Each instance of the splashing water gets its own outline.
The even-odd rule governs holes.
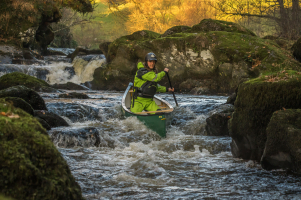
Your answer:
[[[120,115],[120,104],[122,93],[103,91],[88,91],[87,94],[91,97],[103,97],[99,99],[78,100],[74,99],[63,103],[76,104],[97,108],[102,117],[98,119],[75,122],[70,121],[71,127],[64,128],[62,126],[53,140],[68,163],[72,172],[82,189],[85,198],[89,200],[104,199],[297,199],[301,196],[299,177],[288,174],[284,171],[278,170],[269,172],[262,169],[258,163],[233,158],[230,149],[231,137],[204,136],[203,131],[206,124],[205,120],[209,113],[226,101],[226,97],[194,96],[193,105],[191,103],[191,95],[177,95],[180,108],[175,109],[175,120],[167,133],[167,138],[161,139],[152,131],[134,117],[124,118]],[[77,134],[70,134],[77,131],[81,132],[85,128],[93,128],[99,135],[99,143],[95,144],[90,138],[84,141],[83,137],[73,137]],[[49,111],[55,109],[54,102],[66,101],[58,99],[46,99]],[[164,93],[161,97],[171,99],[168,95]],[[204,108],[200,113],[199,107]],[[91,133],[86,130],[86,134]],[[69,132],[69,141],[67,136]]]

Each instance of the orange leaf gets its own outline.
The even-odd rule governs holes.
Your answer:
[[[6,113],[5,112],[1,112],[0,114],[3,116],[6,116]]]

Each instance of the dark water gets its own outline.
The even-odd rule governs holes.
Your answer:
[[[74,176],[79,183],[86,199],[301,199],[300,178],[281,170],[273,171],[264,171],[258,163],[233,158],[230,152],[231,137],[215,137],[205,136],[205,118],[212,112],[222,106],[226,101],[227,97],[219,96],[213,96],[177,95],[180,107],[175,109],[173,124],[168,131],[166,139],[161,139],[135,118],[122,118],[120,103],[123,94],[118,92],[98,91],[84,91],[93,99],[83,100],[76,100],[57,99],[55,95],[44,94],[49,110],[61,115],[72,125],[68,128],[58,128],[49,132],[50,136],[55,131],[63,134],[56,134],[53,140],[58,146],[60,151],[68,163]],[[93,138],[86,139],[78,137],[78,132],[82,132],[85,127],[92,132],[98,131],[101,143],[96,147]],[[173,95],[159,94],[166,100],[173,102]]]

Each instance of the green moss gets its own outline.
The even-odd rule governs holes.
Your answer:
[[[204,19],[198,24],[193,26],[191,30],[193,32],[202,32],[219,31],[223,31],[235,33],[240,33],[247,34],[252,36],[256,36],[256,34],[244,27],[236,23],[218,20],[208,19]]]
[[[300,147],[301,135],[301,109],[288,109],[284,110],[281,110],[274,112],[271,118],[267,128],[267,139],[264,154],[261,161],[262,167],[266,169],[288,168],[298,173],[301,173],[300,167],[301,165],[301,152],[299,152]],[[280,152],[289,156],[292,160],[286,160],[286,161],[275,159],[274,155],[279,155]]]
[[[27,75],[23,73],[17,72],[11,72],[13,73],[6,74],[0,77],[0,90],[2,90],[10,87],[19,85],[23,85],[34,90],[40,91],[39,90],[43,87],[49,87],[49,84],[44,81],[31,76]]]
[[[46,131],[37,120],[22,110],[14,107],[0,99],[0,112],[11,113],[6,116],[0,115],[0,153],[1,151],[0,161],[1,165],[0,170],[0,194],[17,199],[29,200],[34,199],[43,199],[47,200],[60,199],[83,199],[81,195],[81,190],[79,186],[75,181],[66,162],[51,141]],[[14,116],[16,118],[10,118],[7,116]]]
[[[287,80],[275,82],[266,82],[259,79],[254,80],[242,83],[239,87],[236,101],[235,102],[235,111],[233,114],[230,124],[231,136],[236,144],[244,144],[239,147],[241,152],[248,152],[239,156],[245,159],[253,159],[259,161],[262,155],[266,140],[266,129],[272,115],[276,111],[284,108],[287,109],[292,109],[301,108],[301,81],[298,77]]]
[[[0,200],[14,200],[11,198],[5,197],[1,195],[0,196]]]

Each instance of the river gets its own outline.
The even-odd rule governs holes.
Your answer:
[[[230,149],[231,137],[214,137],[205,135],[206,118],[226,102],[227,96],[211,96],[176,94],[179,106],[175,108],[172,124],[168,129],[167,138],[161,139],[138,120],[132,117],[124,118],[121,113],[121,100],[123,93],[114,91],[89,91],[75,91],[85,93],[91,98],[86,100],[74,99],[59,99],[57,93],[41,93],[49,110],[63,117],[69,123],[71,127],[61,127],[50,130],[49,135],[67,162],[72,173],[82,189],[83,195],[87,200],[106,199],[301,199],[300,177],[282,170],[267,171],[262,169],[260,164],[250,161],[245,161],[241,159],[233,158]],[[40,66],[27,66],[26,69],[17,65],[0,65],[0,73],[4,74],[13,71],[19,71],[41,77],[46,80],[51,81],[63,82],[67,77],[80,82],[79,77],[71,78],[62,66],[73,67],[65,58],[52,57],[47,59],[53,62]],[[175,106],[171,93],[158,95]],[[95,146],[96,135],[99,139],[100,143]]]

